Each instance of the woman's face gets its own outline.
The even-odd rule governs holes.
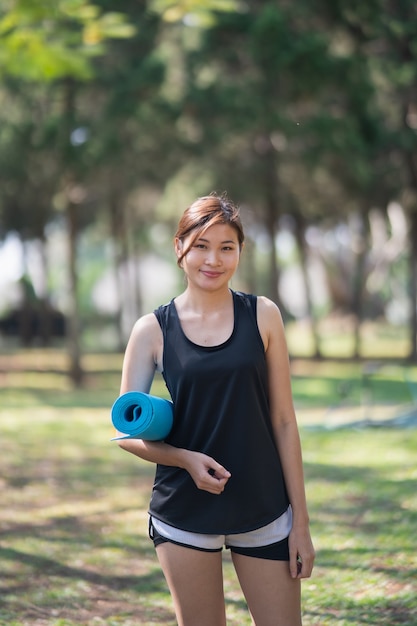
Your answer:
[[[215,224],[207,229],[201,236],[195,240],[191,248],[182,260],[182,267],[188,279],[188,283],[210,291],[214,291],[227,286],[238,266],[240,255],[240,248],[236,230],[228,224]],[[182,250],[187,248],[193,237],[192,232],[184,241],[176,240],[175,245],[177,257],[181,256]]]

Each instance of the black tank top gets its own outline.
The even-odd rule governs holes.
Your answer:
[[[278,454],[273,435],[269,409],[267,371],[264,348],[256,320],[256,296],[232,291],[234,306],[234,328],[228,340],[218,346],[206,347],[195,344],[187,338],[182,330],[174,302],[160,307],[154,312],[163,331],[163,376],[174,405],[174,424],[166,442],[174,446],[206,453],[232,473],[222,495],[215,495],[198,489],[187,471],[181,468],[158,465],[149,510],[152,516],[183,530],[212,534],[228,534],[244,532],[258,528],[274,520],[286,510],[289,504]]]

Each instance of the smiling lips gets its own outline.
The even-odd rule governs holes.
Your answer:
[[[201,270],[202,274],[210,278],[216,278],[222,275],[222,272],[218,272],[212,271]]]

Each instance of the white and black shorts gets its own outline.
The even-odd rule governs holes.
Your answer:
[[[239,554],[273,560],[289,561],[288,537],[292,526],[292,510],[289,506],[287,511],[272,522],[260,528],[248,532],[224,535],[196,533],[182,530],[168,524],[150,515],[149,522],[149,535],[156,547],[162,543],[169,542],[189,548],[209,552],[218,552],[225,548]]]

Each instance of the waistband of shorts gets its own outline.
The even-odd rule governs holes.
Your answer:
[[[288,537],[292,526],[292,510],[290,505],[287,510],[280,516],[268,524],[257,529],[242,533],[220,534],[214,534],[196,533],[180,529],[170,525],[150,515],[150,529],[152,525],[160,536],[169,541],[205,550],[219,550],[224,546],[228,547],[249,548],[261,547],[276,543]]]

